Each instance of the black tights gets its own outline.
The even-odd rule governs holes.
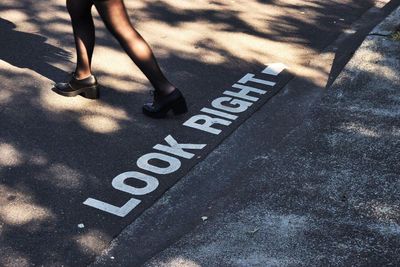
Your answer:
[[[152,51],[148,44],[134,28],[129,19],[123,0],[67,0],[67,6],[71,19],[75,39],[77,58],[76,74],[78,78],[83,78],[91,75],[91,62],[95,41],[95,32],[91,9],[94,4],[107,28],[119,42],[122,47],[129,56],[145,75],[158,93],[165,94],[172,92],[175,88],[166,78],[160,69]]]

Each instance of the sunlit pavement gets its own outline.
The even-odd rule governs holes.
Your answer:
[[[260,1],[126,1],[135,26],[152,46],[162,67],[188,98],[191,114],[154,122],[141,114],[141,105],[148,97],[149,83],[106,32],[96,16],[98,26],[94,68],[103,86],[101,101],[92,101],[81,98],[64,98],[54,94],[50,89],[53,82],[64,78],[73,68],[73,42],[68,18],[63,1],[5,1],[0,3],[0,121],[1,125],[0,138],[0,264],[6,266],[52,265],[81,266],[91,263],[125,227],[134,221],[133,215],[120,218],[82,204],[89,196],[122,206],[127,200],[127,193],[115,191],[110,182],[120,173],[134,170],[136,160],[178,128],[247,73],[260,73],[268,63],[284,63],[295,77],[288,85],[204,161],[189,173],[151,209],[135,220],[126,234],[127,238],[119,255],[107,254],[98,263],[132,266],[141,264],[168,247],[197,226],[205,228],[209,221],[216,238],[232,235],[237,247],[229,243],[214,243],[233,253],[242,248],[239,243],[262,242],[252,236],[276,235],[266,243],[276,244],[277,251],[293,251],[292,259],[266,253],[264,258],[249,252],[231,262],[221,254],[212,244],[191,246],[194,237],[190,235],[148,264],[215,265],[220,259],[223,264],[236,266],[274,264],[277,258],[284,259],[276,264],[300,264],[298,255],[325,255],[336,246],[349,250],[358,257],[364,258],[370,247],[357,251],[358,241],[372,236],[380,247],[386,248],[385,242],[391,242],[398,247],[398,230],[394,195],[399,191],[387,191],[391,178],[395,186],[398,173],[388,160],[388,168],[366,169],[363,176],[353,175],[354,168],[344,163],[359,157],[344,148],[341,155],[336,154],[322,164],[321,172],[334,168],[335,177],[312,172],[312,163],[320,157],[305,157],[307,153],[331,153],[341,136],[327,137],[331,129],[319,128],[317,114],[332,116],[323,106],[308,115],[309,106],[318,101],[326,85],[351,55],[353,45],[360,41],[357,32],[368,31],[396,5],[395,0],[385,7],[386,1],[289,1],[264,3]],[[345,132],[363,131],[378,139],[382,135],[349,120],[329,127],[341,129]],[[362,183],[375,183],[369,175],[373,170],[380,171],[374,177],[382,175],[385,185],[362,187]],[[325,146],[315,147],[318,142],[310,137],[314,131],[320,132]],[[210,233],[198,237],[199,243],[212,240]],[[319,240],[328,240],[328,245],[315,250]],[[337,240],[324,232],[333,229],[339,236]],[[310,225],[320,232],[305,231],[303,225]],[[350,221],[355,216],[366,217],[368,221]],[[331,258],[325,257],[314,263],[329,263]],[[310,126],[308,132],[301,127],[304,119]],[[388,249],[386,256],[388,260],[397,260]],[[191,251],[203,247],[197,259]],[[247,228],[238,228],[232,221],[242,222]],[[336,229],[332,217],[340,216]],[[383,156],[371,164],[383,164]],[[381,223],[395,222],[392,226],[382,227]],[[375,239],[378,230],[387,234]],[[149,207],[155,199],[148,199],[145,204]],[[374,197],[377,193],[385,193],[383,198]],[[243,235],[234,236],[237,231],[246,231]],[[362,143],[375,141],[361,138]],[[304,167],[304,174],[298,168],[298,164]],[[346,37],[353,42],[343,44]],[[367,197],[358,199],[356,193]],[[350,230],[341,228],[347,223]],[[376,191],[362,191],[370,187]],[[282,208],[286,200],[289,208]],[[201,256],[208,253],[212,259]]]

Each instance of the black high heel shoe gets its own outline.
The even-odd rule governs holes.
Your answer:
[[[185,99],[184,98],[180,91],[176,88],[173,92],[166,96],[157,95],[157,92],[154,92],[154,98],[153,102],[144,104],[142,109],[144,114],[150,117],[155,118],[161,118],[166,117],[167,114],[171,109],[175,116],[176,115],[184,114],[188,111]]]
[[[93,99],[99,99],[99,90],[98,86],[97,79],[92,75],[84,79],[79,80],[75,78],[75,73],[72,73],[72,76],[69,82],[65,83],[63,82],[55,84],[52,90],[57,93],[64,96],[68,97],[72,97],[80,95],[86,98]]]

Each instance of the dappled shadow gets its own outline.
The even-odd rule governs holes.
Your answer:
[[[256,71],[269,62],[283,62],[300,74],[300,69],[327,76],[329,72],[318,66],[308,64],[312,55],[317,54],[370,5],[372,1],[348,1],[349,6],[331,1],[305,5],[299,13],[299,5],[288,5],[275,1],[249,1],[244,4],[219,1],[185,3],[181,8],[175,1],[127,2],[135,24],[153,47],[161,66],[174,83],[185,93],[192,113],[182,117],[170,117],[165,120],[155,122],[144,117],[139,109],[147,96],[149,84],[130,62],[96,17],[98,27],[94,69],[103,85],[101,101],[92,101],[81,98],[64,98],[50,92],[51,82],[60,79],[73,64],[68,51],[74,51],[71,31],[63,0],[41,2],[28,0],[18,1],[5,0],[0,6],[0,34],[0,59],[6,63],[0,63],[0,80],[3,86],[0,92],[0,152],[1,192],[7,192],[7,197],[0,199],[1,241],[0,258],[5,260],[7,255],[16,255],[30,264],[69,265],[82,265],[90,262],[123,227],[134,218],[116,219],[83,206],[82,202],[88,197],[92,196],[117,205],[126,201],[126,195],[113,191],[109,181],[120,172],[131,170],[135,159],[171,132],[187,118],[246,73]],[[22,214],[17,210],[32,209],[32,213]],[[31,70],[42,77],[36,76],[25,69]],[[308,81],[309,88],[316,85]]]
[[[239,2],[230,6],[223,6],[224,10],[216,8],[206,8],[178,10],[176,7],[161,1],[157,1],[149,5],[142,8],[147,17],[161,21],[175,27],[192,22],[209,24],[209,26],[218,30],[227,32],[248,34],[257,37],[270,40],[287,42],[304,45],[317,51],[320,51],[328,45],[332,39],[344,30],[353,21],[362,14],[363,9],[372,6],[372,1],[346,1],[341,3],[333,1],[314,1],[300,2],[296,4],[270,0],[271,1],[259,1],[259,4],[253,1],[247,2],[243,5]],[[255,10],[255,8],[263,8],[257,12],[247,12],[250,10]],[[209,5],[218,4],[215,0]],[[279,14],[275,16],[270,16],[274,12]],[[349,13],[349,9],[353,9],[354,12]],[[319,38],[322,34],[325,38]],[[260,14],[266,15],[264,18]]]
[[[51,64],[53,63],[62,63],[70,59],[70,54],[63,49],[46,43],[46,38],[40,35],[21,32],[15,29],[15,24],[9,21],[0,18],[0,59],[18,68],[26,68],[32,70],[45,77],[51,80],[56,80],[64,77],[66,73]]]

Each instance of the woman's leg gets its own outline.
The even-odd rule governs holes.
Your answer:
[[[91,9],[93,5],[93,0],[67,0],[67,8],[70,15],[72,24],[76,47],[77,57],[77,63],[75,73],[76,78],[81,79],[87,77],[91,75],[91,61],[95,43],[95,32],[93,20],[91,13]]]
[[[129,19],[123,0],[94,0],[94,3],[101,17],[109,31],[115,36],[123,48],[129,56],[145,75],[153,86],[158,95],[167,95],[174,91],[175,87],[168,81],[160,69],[159,66],[151,49],[147,43],[137,31],[133,27]]]

